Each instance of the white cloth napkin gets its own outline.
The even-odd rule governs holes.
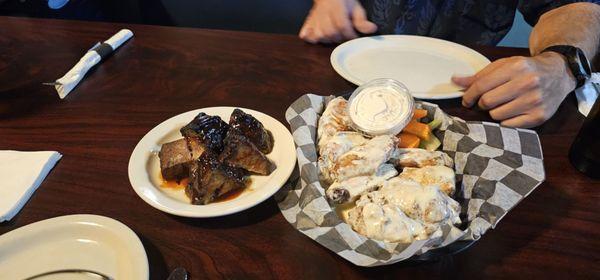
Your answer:
[[[52,151],[28,152],[11,151],[3,150],[0,153],[0,222],[6,221],[12,219],[20,210],[39,186],[56,163],[62,156],[60,153]]]
[[[598,98],[598,94],[591,83],[600,83],[600,73],[592,73],[591,79],[587,81],[585,85],[580,88],[576,90],[576,95],[578,102],[578,106],[579,110],[584,116],[588,115],[597,98]]]

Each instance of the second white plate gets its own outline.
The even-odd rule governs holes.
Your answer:
[[[111,218],[94,215],[69,215],[48,219],[27,225],[4,234],[0,236],[0,279],[22,279],[50,271],[70,269],[82,269],[94,271],[109,276],[113,279],[125,279],[140,280],[149,278],[149,269],[146,253],[142,244],[136,234],[125,225]],[[83,279],[75,278],[71,275],[61,274],[51,279]]]
[[[204,205],[193,205],[185,194],[184,189],[163,188],[160,176],[160,163],[157,155],[162,144],[182,138],[179,130],[193,119],[198,113],[203,112],[209,115],[217,115],[227,122],[232,112],[236,107],[210,107],[186,112],[171,118],[158,125],[145,135],[136,146],[130,158],[128,170],[130,182],[134,190],[145,202],[162,211],[179,216],[192,217],[213,217],[222,216],[245,210],[262,202],[270,197],[283,186],[291,174],[296,164],[296,153],[293,137],[287,128],[277,120],[263,113],[248,109],[238,108],[258,119],[272,134],[274,141],[273,151],[266,156],[277,166],[275,170],[267,176],[252,175],[250,185],[238,196],[233,199]]]
[[[378,78],[391,78],[401,82],[407,86],[414,97],[424,99],[444,99],[460,97],[463,93],[461,88],[450,82],[452,75],[472,75],[483,68],[491,62],[478,52],[464,46],[444,40],[420,36],[404,35],[384,35],[355,39],[339,45],[331,54],[331,63],[336,72],[349,81],[359,86],[371,80]]]

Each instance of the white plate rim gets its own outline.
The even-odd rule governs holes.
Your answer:
[[[105,229],[107,229],[123,240],[128,248],[127,251],[131,252],[134,257],[134,261],[139,263],[137,271],[143,279],[149,279],[149,267],[147,255],[142,242],[134,231],[126,225],[119,221],[109,217],[90,214],[75,214],[55,217],[31,223],[0,235],[0,249],[5,244],[10,244],[17,241],[25,235],[32,235],[45,230],[59,229],[70,224],[93,224],[98,225]]]
[[[231,106],[218,106],[196,109],[181,113],[166,120],[157,125],[142,137],[131,154],[128,166],[128,174],[130,183],[137,195],[154,208],[167,213],[178,216],[194,218],[207,218],[224,216],[240,212],[246,210],[259,204],[271,197],[285,184],[293,172],[296,165],[296,149],[293,137],[287,128],[280,122],[276,119],[264,113],[254,110],[241,107]],[[146,159],[144,155],[148,150],[144,150],[156,144],[147,143],[155,138],[164,136],[164,134],[156,134],[165,127],[188,115],[192,116],[186,122],[191,121],[194,116],[201,112],[205,112],[210,115],[210,111],[219,110],[233,110],[237,108],[252,115],[258,119],[267,118],[285,132],[286,139],[275,139],[275,145],[282,141],[288,142],[286,146],[292,149],[290,151],[293,156],[292,164],[285,168],[285,166],[278,166],[274,172],[283,172],[282,174],[286,179],[282,181],[263,194],[260,198],[251,203],[231,207],[227,210],[216,213],[205,212],[200,209],[209,207],[214,204],[202,205],[195,205],[182,202],[169,197],[156,188],[148,178],[141,179],[134,174],[141,172],[141,169],[147,170],[143,165],[136,164],[139,160],[143,160],[144,164]],[[170,201],[175,204],[170,206],[159,202],[151,197],[158,194],[163,201]],[[150,193],[146,190],[150,188],[155,188],[154,192]],[[266,127],[268,129],[272,132],[272,128]]]
[[[405,40],[428,41],[437,44],[448,46],[459,49],[479,60],[482,66],[489,64],[491,61],[480,53],[466,46],[453,42],[437,38],[414,35],[381,35],[357,38],[343,43],[337,46],[332,52],[330,56],[330,62],[334,70],[344,79],[358,86],[359,86],[369,81],[363,81],[354,75],[345,70],[341,65],[340,56],[341,52],[354,44],[360,43],[362,41],[371,40],[381,38],[384,40]],[[423,93],[411,93],[415,98],[435,100],[448,99],[460,97],[464,94],[461,90],[457,92],[447,93],[437,95],[431,95]]]

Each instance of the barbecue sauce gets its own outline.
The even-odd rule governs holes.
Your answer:
[[[246,188],[238,188],[238,189],[228,192],[216,198],[213,202],[213,203],[218,202],[223,202],[227,201],[232,200],[238,197],[242,194],[245,189]]]
[[[189,179],[187,178],[185,178],[178,182],[174,180],[165,180],[161,175],[161,187],[165,188],[176,189],[186,189],[184,188],[188,185]]]
[[[245,178],[245,183],[246,187],[236,189],[222,195],[215,199],[212,203],[220,202],[224,202],[232,200],[238,197],[245,191],[247,186],[250,184],[251,180],[249,177]],[[161,186],[163,188],[168,188],[177,190],[178,189],[185,189],[189,182],[189,178],[185,178],[178,182],[174,180],[165,180],[160,174]]]
[[[240,196],[243,192],[247,190],[249,185],[251,184],[251,177],[245,177],[245,187],[236,189],[222,195],[216,198],[213,202],[223,202],[232,200]]]

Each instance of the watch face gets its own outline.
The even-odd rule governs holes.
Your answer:
[[[591,67],[588,60],[586,59],[585,54],[581,50],[577,48],[576,50],[577,54],[576,58],[578,63],[577,64],[580,69],[579,68],[581,74],[588,80],[591,76]]]

